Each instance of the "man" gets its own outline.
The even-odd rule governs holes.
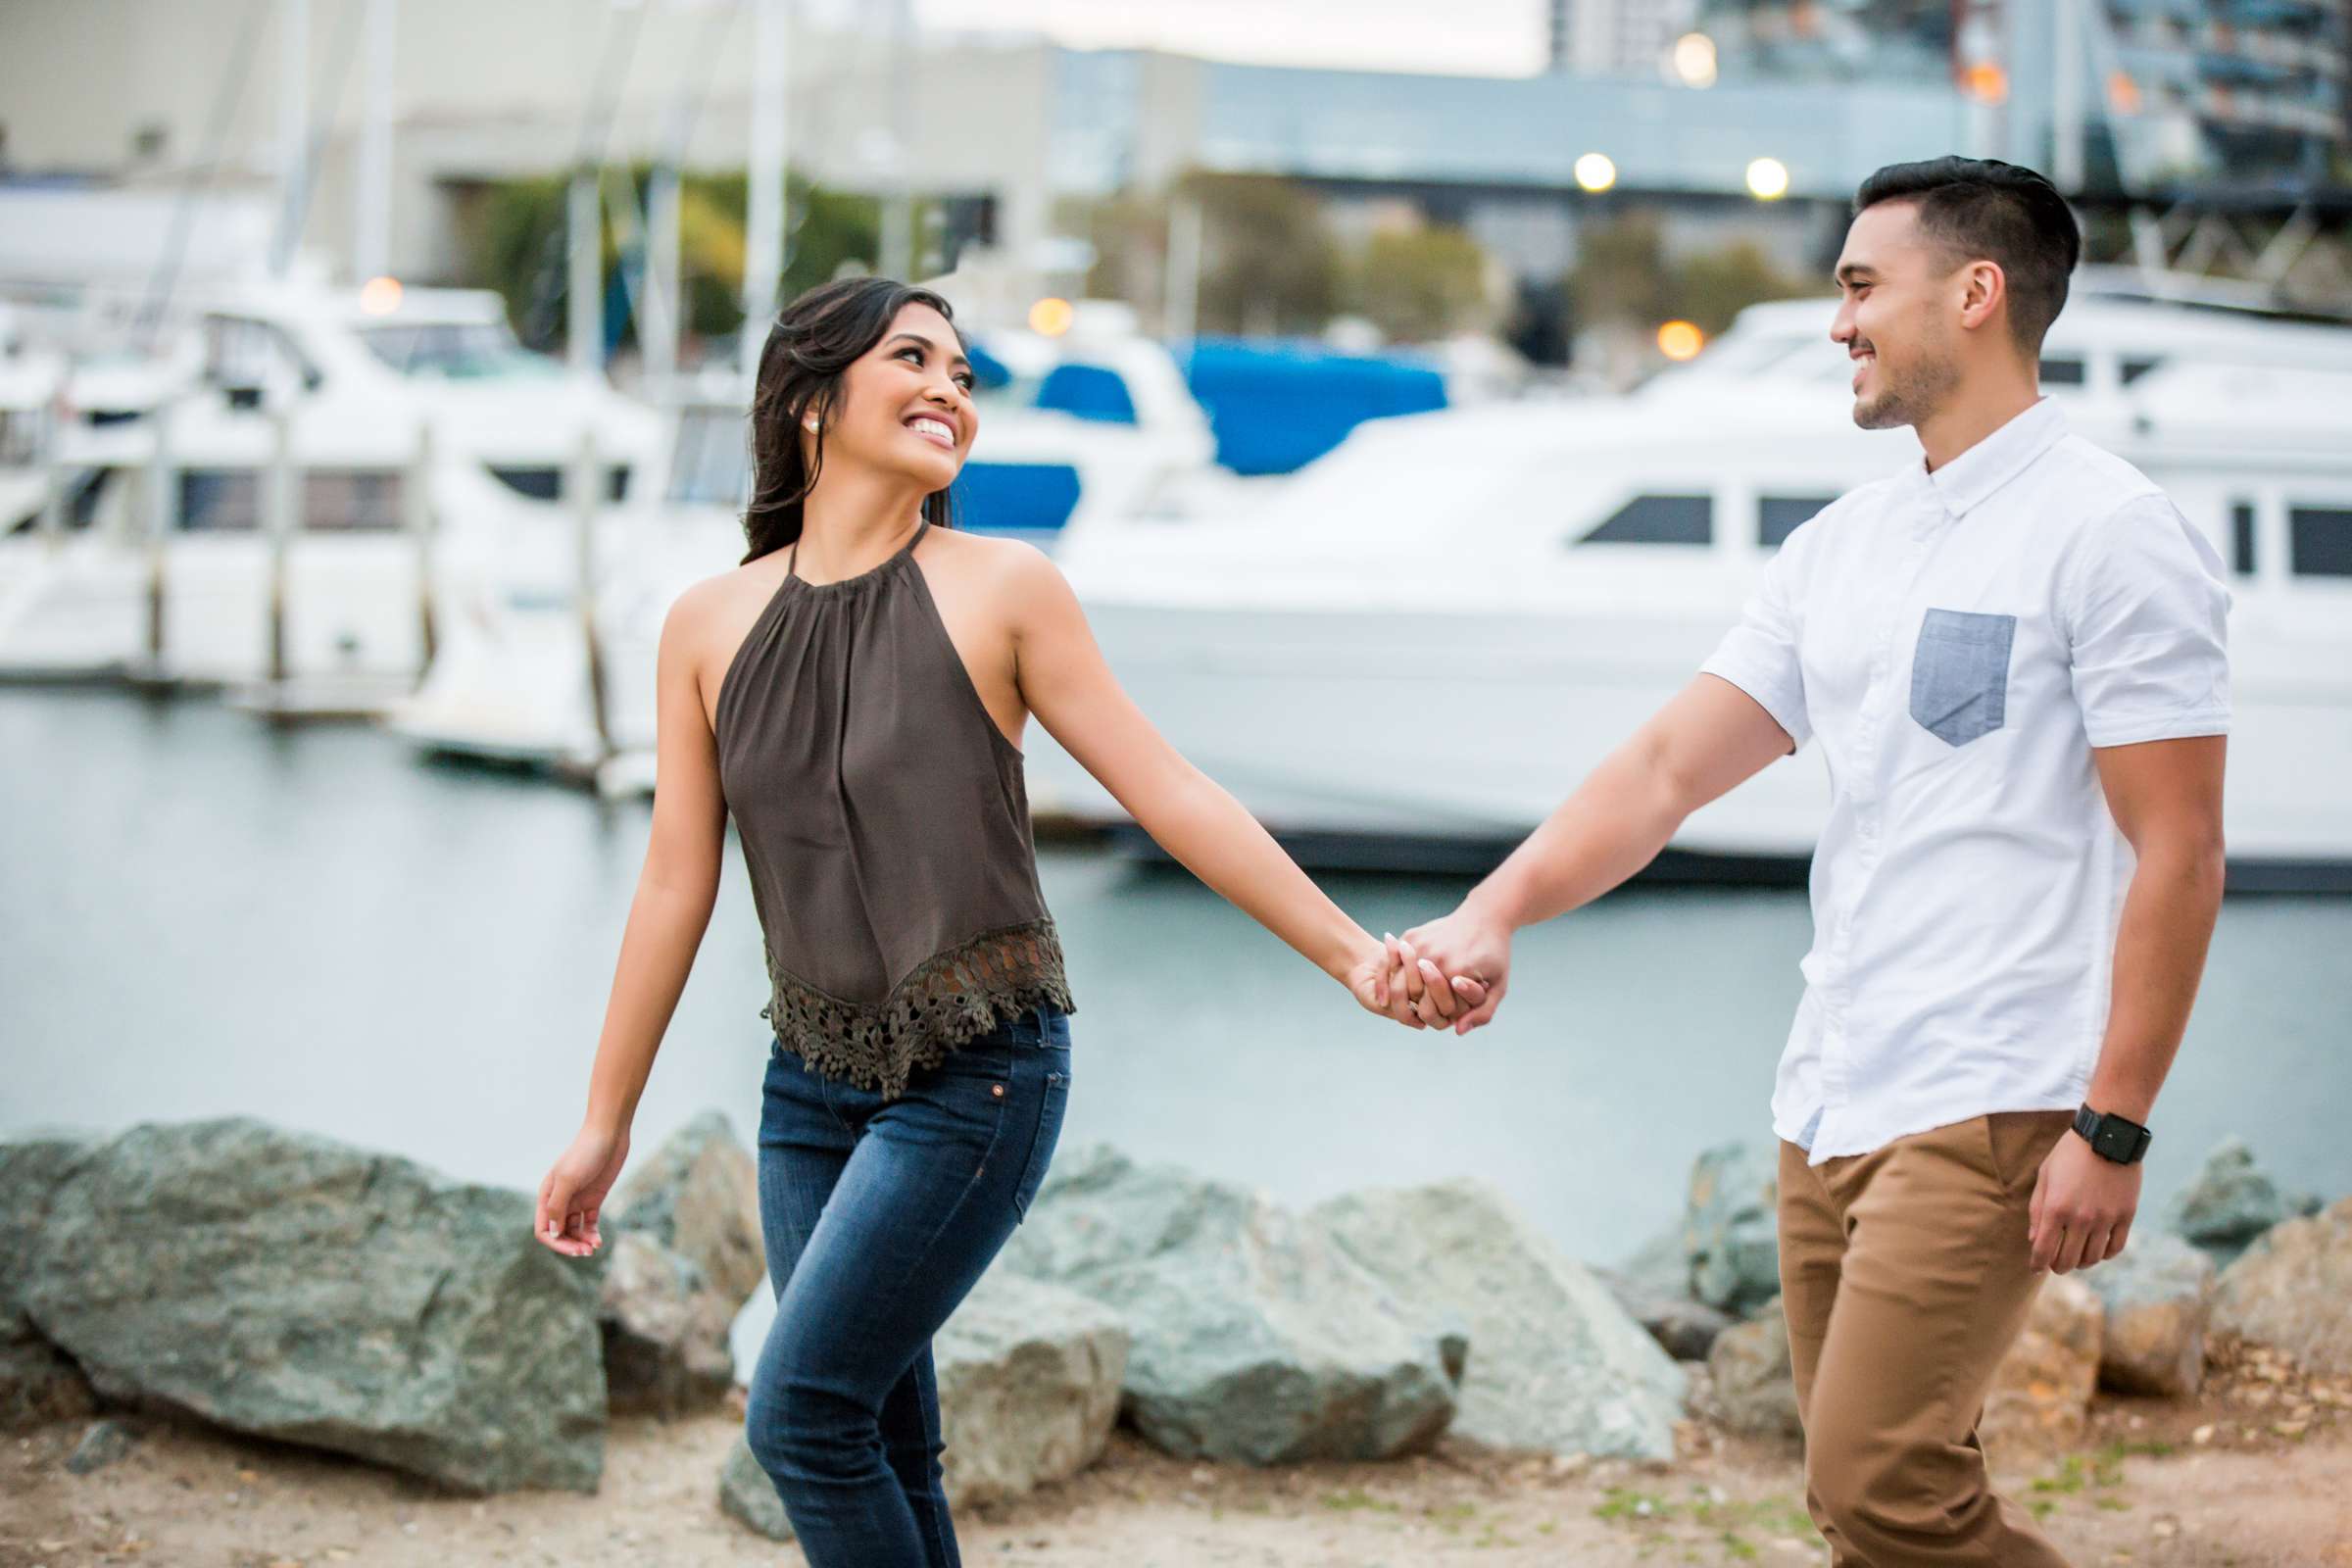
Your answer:
[[[1649,861],[1689,813],[1816,736],[1830,767],[1834,798],[1811,870],[1815,941],[1775,1090],[1782,1281],[1807,1454],[1808,1503],[1839,1565],[2062,1563],[2028,1516],[1989,1491],[1975,1430],[1991,1375],[2025,1320],[2039,1279],[2117,1255],[2133,1222],[2150,1110],[2186,1024],[2222,894],[2227,597],[2216,553],[2142,474],[2078,437],[2037,390],[2038,345],[2064,300],[2081,242],[2069,210],[2046,179],[2005,163],[1947,158],[1882,169],[1863,183],[1836,276],[1842,296],[1831,332],[1855,362],[1853,417],[1864,427],[1913,426],[1925,461],[1839,499],[1792,534],[1701,673],[1606,760],[1457,910],[1396,943],[1399,979],[1423,1019],[1464,1032],[1489,1020],[1506,993],[1512,931],[1592,901]]]

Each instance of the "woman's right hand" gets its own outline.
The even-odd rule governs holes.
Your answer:
[[[589,1256],[601,1247],[600,1212],[625,1161],[629,1145],[628,1131],[608,1132],[584,1125],[540,1185],[533,1236],[543,1245],[566,1256]]]

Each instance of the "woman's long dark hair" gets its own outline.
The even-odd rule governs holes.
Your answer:
[[[962,340],[947,300],[931,290],[880,277],[856,277],[824,283],[793,300],[775,318],[762,349],[751,409],[752,497],[744,517],[748,563],[796,542],[804,528],[804,503],[821,474],[825,439],[842,397],[842,377],[848,367],[872,349],[906,305],[924,305],[938,312]],[[953,527],[950,491],[943,489],[925,497],[921,513],[935,526]],[[812,412],[820,422],[812,465],[804,463],[801,422]]]

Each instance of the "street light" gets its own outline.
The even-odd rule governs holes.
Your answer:
[[[1597,193],[1609,189],[1616,182],[1617,171],[1612,160],[1599,152],[1589,152],[1575,160],[1574,175],[1581,188],[1589,192]]]
[[[1717,51],[1712,39],[1704,33],[1692,32],[1679,37],[1671,48],[1670,60],[1672,73],[1684,85],[1694,88],[1709,88],[1716,82],[1718,72]]]
[[[1787,194],[1790,182],[1788,171],[1781,161],[1768,157],[1760,157],[1750,162],[1745,171],[1745,182],[1750,194],[1760,201],[1774,201]]]
[[[1687,362],[1694,358],[1705,345],[1704,333],[1693,323],[1680,318],[1660,324],[1656,334],[1656,345],[1665,358],[1678,363]]]

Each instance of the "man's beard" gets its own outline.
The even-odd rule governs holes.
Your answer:
[[[1855,400],[1852,418],[1858,427],[1873,430],[1916,425],[1933,414],[1958,381],[1957,371],[1949,360],[1936,356],[1924,360],[1903,376],[1892,374],[1882,358],[1877,363],[1885,386],[1874,398]]]

